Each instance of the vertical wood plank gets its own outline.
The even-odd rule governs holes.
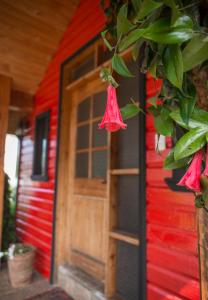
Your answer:
[[[6,135],[8,126],[8,116],[10,99],[11,87],[11,78],[1,75],[0,76],[0,246],[1,248],[2,238],[2,234],[3,214],[3,209],[4,189],[4,169],[3,171],[4,163],[4,159],[5,139]]]
[[[208,213],[203,209],[197,209],[198,237],[199,260],[200,274],[201,295],[201,299],[208,299],[208,238],[207,234],[208,222]]]
[[[117,196],[116,198],[117,190],[117,176],[111,176],[111,169],[114,169],[116,165],[117,151],[117,143],[116,134],[111,134],[110,143],[110,152],[109,156],[110,158],[108,176],[108,194],[106,206],[106,224],[108,235],[107,239],[106,252],[106,259],[105,282],[105,293],[108,298],[113,297],[115,293],[116,289],[116,269],[117,247],[117,241],[110,237],[109,233],[115,229],[117,225],[118,220],[117,211]]]

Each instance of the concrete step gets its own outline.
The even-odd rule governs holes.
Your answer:
[[[103,289],[103,284],[99,282],[89,275],[87,274],[83,271],[73,266],[68,265],[64,265],[59,267],[58,272],[58,285],[64,289],[74,300],[109,300],[104,296]]]

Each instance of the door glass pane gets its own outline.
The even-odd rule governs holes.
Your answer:
[[[86,153],[80,153],[76,154],[76,164],[75,171],[76,177],[80,177],[87,178],[88,176],[88,152]]]
[[[98,125],[96,121],[94,124],[93,122],[93,144],[92,142],[93,147],[107,146],[105,145],[107,145],[107,131],[105,130],[100,130],[98,127]]]
[[[94,94],[93,99],[93,118],[100,116],[101,117],[103,116],[105,109],[107,96],[106,91],[101,91],[103,92],[100,92],[96,94]]]
[[[79,104],[77,110],[77,121],[78,123],[84,121],[88,120],[90,116],[90,98],[87,98]]]
[[[93,151],[92,156],[92,177],[97,177],[106,178],[106,174],[107,158],[107,151]]]
[[[88,148],[89,146],[89,125],[83,125],[85,126],[81,126],[77,128],[77,149],[79,149]]]

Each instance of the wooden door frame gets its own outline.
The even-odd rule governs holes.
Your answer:
[[[0,248],[1,250],[2,239],[3,221],[3,217],[4,195],[4,169],[3,171],[4,165],[4,158],[5,144],[5,140],[7,132],[8,127],[9,109],[11,90],[12,81],[11,78],[3,75],[0,75],[0,117],[1,121],[0,134]]]
[[[60,155],[68,155],[65,153],[60,153],[61,143],[61,129],[63,120],[62,115],[65,111],[65,107],[63,107],[64,89],[65,84],[64,80],[64,73],[66,65],[82,53],[100,39],[100,35],[97,35],[91,40],[61,64],[60,73],[59,95],[58,110],[57,144],[56,162],[55,185],[54,199],[53,218],[53,231],[52,248],[51,267],[51,271],[50,282],[54,283],[57,273],[57,268],[60,263],[64,261],[65,253],[61,256],[60,255],[59,250],[62,249],[59,238],[58,234],[58,227],[60,227],[60,219],[57,211],[58,207],[58,183],[60,179],[59,168],[59,161]],[[139,231],[140,247],[138,247],[139,255],[139,265],[138,265],[140,277],[139,280],[139,300],[146,300],[146,228],[146,156],[146,146],[145,135],[146,118],[144,114],[140,114],[139,121],[139,135],[138,139],[140,140],[139,147],[139,165],[141,170],[138,183],[140,192],[139,211]],[[140,73],[138,86],[139,90],[140,102],[140,106],[145,112],[146,104],[146,76]]]

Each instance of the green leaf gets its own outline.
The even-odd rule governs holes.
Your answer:
[[[189,132],[182,136],[176,144],[174,152],[174,156],[175,160],[178,160],[187,157],[196,152],[203,147],[206,143],[206,137],[205,139],[206,134],[206,130],[205,129],[197,128],[193,128],[195,129],[191,129]]]
[[[154,117],[154,123],[157,133],[158,133],[165,136],[171,136],[173,132],[173,123],[171,119],[170,118],[168,119],[163,119],[161,115]]]
[[[188,28],[192,29],[193,27],[193,23],[192,19],[188,16],[186,15],[182,15],[184,16],[181,16],[177,18],[172,26],[174,27],[183,28]]]
[[[163,60],[165,71],[167,78],[172,84],[180,89],[182,88],[183,76],[183,63],[181,50],[179,46],[177,45],[171,45],[166,48],[164,55]]]
[[[182,168],[186,166],[187,166],[188,163],[190,159],[190,157],[184,158],[180,160],[177,160],[177,162],[174,158],[174,149],[172,149],[167,156],[164,162],[164,168],[166,169],[170,169],[168,170],[173,169]]]
[[[178,124],[182,127],[186,129],[189,129],[200,128],[205,130],[208,131],[208,112],[205,111],[196,107],[195,107],[189,119],[189,121],[188,125],[184,122],[181,116],[180,110],[178,109],[175,110],[170,113],[170,117]]]
[[[100,76],[103,81],[107,81],[110,84],[117,88],[119,86],[118,84],[111,74],[110,70],[107,68],[102,68],[100,72]]]
[[[142,19],[148,15],[155,10],[162,6],[163,4],[162,2],[158,2],[151,0],[144,0],[141,5],[139,12],[137,16],[137,19],[140,20]]]
[[[206,138],[207,144],[208,142],[208,133],[207,131]]]
[[[196,101],[196,99],[194,98],[182,98],[184,99],[180,99],[180,104],[179,102],[180,108],[180,112],[182,120],[184,121],[187,126],[189,123],[189,119],[193,111]]]
[[[154,77],[156,80],[157,76],[157,67],[161,59],[159,55],[158,54],[157,52],[156,54],[152,60],[151,65],[150,63],[149,71],[153,78]]]
[[[142,0],[133,0],[131,1],[134,9],[135,13],[138,13],[139,9],[140,9]]]
[[[153,107],[157,108],[157,103],[158,95],[155,96],[148,99],[148,103],[150,103]]]
[[[126,77],[133,77],[133,76],[128,69],[123,59],[123,58],[116,54],[115,54],[112,59],[112,68],[119,74]]]
[[[170,7],[172,11],[171,18],[171,26],[175,26],[174,25],[176,21],[180,16],[181,14],[177,7],[177,6],[174,0],[163,0],[164,4]]]
[[[104,30],[106,31],[101,32],[101,35],[104,42],[108,49],[111,51],[113,50],[113,48],[109,42],[106,38],[107,37],[105,37],[108,31],[109,30]]]
[[[122,116],[123,120],[125,120],[136,116],[141,110],[136,104],[130,103],[132,104],[128,104],[124,107],[120,109]]]
[[[203,37],[205,36],[201,34],[197,34],[199,35],[194,36],[184,49],[182,53],[183,58],[184,70],[184,71],[188,71],[195,67],[203,62],[208,59],[208,39]]]
[[[144,38],[149,39],[162,44],[179,44],[184,42],[192,38],[193,36],[193,30],[189,28],[186,28],[187,24],[184,24],[184,27],[181,25],[177,27],[171,27],[170,20],[169,18],[162,18],[157,21],[148,27],[143,34]]]
[[[169,118],[170,112],[171,112],[168,108],[163,105],[162,104],[161,112],[161,116],[164,120],[168,120]]]
[[[196,208],[203,208],[204,206],[204,201],[201,195],[197,195],[195,198],[195,204]]]
[[[100,72],[100,77],[103,81],[107,81],[108,79],[109,74],[110,76],[110,70],[107,68],[102,68]]]
[[[144,40],[142,39],[140,39],[140,40],[136,42],[132,50],[132,57],[134,61],[136,61],[139,55],[140,50],[142,45],[143,45]]]
[[[128,48],[130,46],[137,41],[144,35],[145,29],[136,29],[132,31],[131,31],[127,36],[122,39],[120,43],[118,49],[119,47],[119,52],[121,52]]]
[[[112,75],[109,75],[107,80],[109,83],[110,84],[114,86],[116,89],[119,85],[113,77]]]
[[[124,34],[135,27],[127,18],[127,10],[128,6],[126,4],[121,7],[117,16],[117,38],[119,38],[121,34]]]

